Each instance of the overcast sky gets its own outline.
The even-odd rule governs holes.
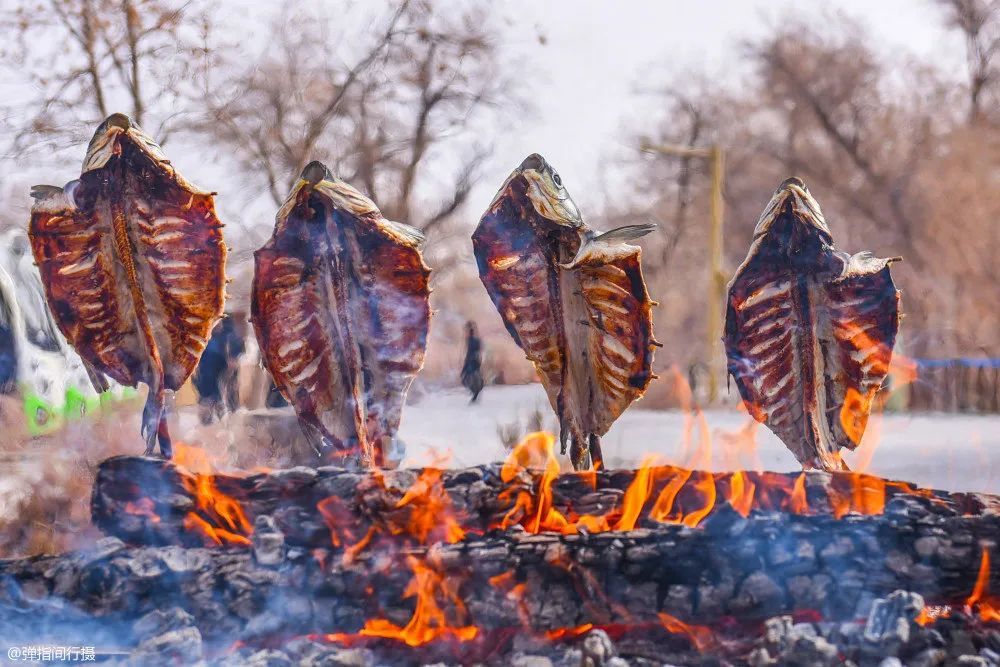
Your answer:
[[[928,0],[832,0],[827,3],[756,0],[619,0],[503,0],[495,5],[503,23],[505,48],[523,63],[535,113],[518,120],[510,130],[484,139],[493,141],[497,152],[485,166],[482,181],[469,200],[471,218],[484,209],[511,169],[531,152],[540,152],[557,168],[585,215],[601,208],[603,193],[599,183],[601,160],[615,151],[630,150],[625,143],[644,117],[657,118],[651,98],[635,93],[644,81],[654,86],[678,72],[705,71],[735,81],[741,71],[741,45],[781,21],[784,11],[814,17],[819,26],[832,11],[860,19],[887,55],[933,59],[960,78],[962,65],[962,44],[958,37],[943,30],[937,8]],[[269,234],[274,205],[263,196],[253,207],[243,206],[257,186],[230,178],[197,150],[181,150],[173,143],[168,150],[171,158],[190,179],[202,186],[220,191],[219,208],[232,222],[258,228],[260,234]],[[251,50],[266,43],[271,6],[247,13],[245,3],[233,2],[220,5],[226,24],[239,33],[242,44]],[[42,153],[19,166],[19,177],[62,183],[78,174],[78,156],[71,160]],[[8,73],[1,89],[8,95],[18,93],[16,73]],[[433,2],[437,11],[447,11],[453,0]],[[350,53],[349,42],[336,49]],[[10,0],[0,0],[1,7],[10,7]],[[312,4],[324,6],[323,0],[312,0]]]
[[[608,0],[508,0],[499,4],[502,16],[510,22],[509,45],[523,52],[538,78],[533,97],[538,111],[497,144],[497,152],[472,209],[484,208],[509,171],[531,152],[541,152],[560,172],[575,200],[585,212],[600,204],[601,190],[595,186],[600,160],[628,138],[623,119],[635,119],[652,112],[649,101],[633,93],[645,76],[656,83],[665,80],[665,71],[708,71],[722,76],[740,68],[741,42],[779,23],[784,11],[813,16],[821,24],[825,12],[838,11],[860,19],[886,53],[903,51],[925,59],[948,53],[948,61],[941,64],[961,75],[962,42],[942,30],[937,8],[928,0],[834,0],[826,3],[755,0],[646,1],[616,2]],[[537,35],[544,34],[546,44],[540,44]]]

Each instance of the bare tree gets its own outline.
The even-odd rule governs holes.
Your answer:
[[[985,94],[1000,80],[1000,66],[997,62],[997,58],[1000,53],[1000,0],[936,0],[945,12],[947,24],[951,27],[960,31],[964,36],[969,83],[968,118],[970,122],[974,122],[982,115]]]
[[[157,123],[149,129],[161,142],[168,138],[185,112],[192,110],[189,101],[195,88],[191,83],[212,58],[208,42],[213,25],[207,5],[195,0],[49,0],[45,2],[23,0],[4,14],[3,25],[11,39],[2,54],[1,64],[34,92],[27,99],[5,106],[6,117],[20,119],[13,129],[13,149],[16,155],[42,142],[58,146],[85,140],[95,123],[115,111],[127,111],[139,124]]]
[[[920,251],[913,242],[915,201],[913,181],[919,161],[929,156],[933,127],[926,114],[927,109],[886,99],[883,67],[867,43],[864,31],[856,23],[842,20],[838,30],[820,32],[804,22],[788,21],[774,34],[750,46],[750,53],[757,65],[762,106],[761,117],[772,121],[756,132],[755,147],[788,165],[795,165],[802,176],[819,180],[858,215],[894,232],[901,251],[913,257]]]
[[[819,199],[839,245],[846,251],[870,250],[881,256],[900,254],[906,259],[892,271],[903,292],[905,353],[918,356],[998,354],[997,317],[988,304],[996,301],[997,212],[1000,201],[991,185],[995,181],[1000,140],[995,122],[985,122],[993,109],[996,58],[989,56],[986,37],[994,28],[980,20],[966,23],[978,46],[970,46],[970,86],[960,85],[933,64],[910,58],[880,55],[864,28],[848,20],[831,16],[820,31],[813,22],[786,16],[765,35],[747,46],[752,71],[728,87],[697,85],[698,74],[678,77],[656,94],[661,116],[650,126],[648,115],[635,130],[635,150],[622,166],[633,188],[620,191],[608,225],[623,218],[649,216],[661,224],[661,238],[644,242],[644,259],[652,290],[663,306],[655,312],[659,338],[686,337],[688,345],[659,352],[656,363],[684,363],[702,353],[688,333],[703,326],[704,301],[690,298],[708,287],[703,281],[706,206],[697,193],[705,187],[702,173],[676,159],[642,156],[638,150],[640,136],[664,143],[719,143],[726,149],[726,261],[733,269],[745,255],[755,222],[775,186],[790,175],[802,176]],[[994,3],[975,2],[973,8],[991,8]],[[981,82],[978,97],[972,98],[976,82]]]
[[[471,129],[484,119],[493,119],[516,99],[503,76],[495,30],[485,5],[468,5],[463,12],[434,13],[428,2],[407,2],[384,20],[369,43],[348,63],[324,44],[329,44],[330,22],[320,15],[286,7],[274,22],[272,43],[258,59],[220,88],[227,92],[210,98],[211,118],[206,128],[236,159],[249,178],[262,178],[274,203],[282,202],[289,184],[308,161],[321,158],[342,177],[367,191],[388,215],[428,231],[438,228],[463,205],[475,181],[479,165],[489,153],[489,146],[477,142]]]

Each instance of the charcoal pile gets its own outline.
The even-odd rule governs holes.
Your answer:
[[[732,489],[734,476],[661,468],[556,474],[499,464],[461,470],[346,471],[338,468],[296,469],[243,476],[193,473],[163,459],[120,457],[105,461],[93,492],[94,523],[109,535],[88,551],[0,563],[0,620],[10,641],[37,643],[40,636],[98,646],[109,660],[145,662],[168,659],[226,664],[523,664],[527,665],[714,664],[877,664],[894,655],[908,664],[991,664],[1000,638],[989,591],[1000,590],[1000,575],[988,565],[1000,536],[999,498],[980,494],[951,494],[849,473],[744,474],[743,483],[757,490],[746,508]],[[675,502],[665,517],[655,508],[666,492]]]

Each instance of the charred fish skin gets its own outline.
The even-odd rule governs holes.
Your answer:
[[[356,460],[370,466],[381,466],[386,449],[398,429],[406,393],[423,363],[429,324],[429,274],[420,251],[424,236],[414,228],[384,219],[374,203],[348,184],[333,177],[321,162],[309,163],[276,216],[273,237],[256,252],[251,314],[264,362],[282,393],[293,404],[304,430],[318,451],[331,448],[346,464]]]
[[[528,156],[502,186],[471,237],[481,279],[511,336],[535,367],[559,421],[563,454],[569,440],[571,461],[578,470],[587,467],[590,460],[601,466],[600,439],[624,410],[644,393],[653,376],[651,369],[654,345],[650,299],[641,274],[639,247],[626,243],[653,230],[652,225],[631,225],[601,234],[587,227],[557,172],[538,154]]]
[[[865,251],[852,256],[838,250],[819,206],[800,178],[789,178],[778,187],[757,224],[750,251],[729,285],[724,339],[729,372],[753,418],[767,425],[785,444],[804,467],[843,471],[842,448],[853,449],[861,442],[874,398],[888,373],[898,328],[900,295],[890,275],[890,265],[901,258],[878,259]]]
[[[194,370],[214,326],[224,310],[226,249],[214,207],[214,195],[189,183],[176,170],[156,143],[125,114],[115,113],[100,125],[89,144],[80,178],[61,188],[43,185],[32,188],[33,203],[29,228],[32,250],[43,281],[49,306],[62,333],[82,357],[99,391],[108,376],[128,387],[143,383],[150,388],[141,423],[148,456],[158,439],[161,454],[169,459],[171,446],[164,413],[165,390],[177,391]]]

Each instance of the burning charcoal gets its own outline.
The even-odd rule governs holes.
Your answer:
[[[844,470],[841,448],[854,449],[860,443],[874,398],[887,374],[898,327],[899,295],[890,276],[890,264],[899,258],[877,259],[865,252],[851,256],[834,248],[833,238],[819,206],[802,181],[791,177],[779,186],[757,223],[749,253],[729,284],[724,338],[730,372],[752,416],[772,429],[806,469]]]
[[[567,441],[571,441],[570,457],[577,470],[587,467],[591,459],[600,468],[600,439],[624,410],[645,391],[653,376],[651,369],[653,347],[651,306],[640,268],[640,248],[626,243],[652,231],[653,225],[630,225],[600,234],[586,226],[556,171],[537,153],[525,159],[502,186],[472,236],[481,279],[512,337],[536,368],[560,423],[560,438],[564,455]]]
[[[266,515],[260,515],[255,518],[254,525],[254,530],[251,540],[253,545],[254,555],[257,562],[263,565],[275,566],[281,564],[285,558],[285,545],[284,534],[276,527],[273,517]]]
[[[819,635],[811,624],[805,623],[794,624],[790,616],[783,616],[770,619],[765,623],[764,645],[754,652],[751,664],[764,666],[777,664],[806,667],[841,664],[836,647]]]
[[[894,655],[898,653],[900,646],[909,642],[911,626],[915,625],[914,620],[924,607],[924,598],[918,594],[900,590],[893,593],[886,598],[876,600],[873,604],[863,633],[864,647],[870,655]]]
[[[178,391],[193,371],[223,310],[225,249],[214,207],[213,194],[194,187],[179,174],[158,145],[123,113],[110,115],[98,128],[88,148],[80,178],[60,188],[46,185],[34,186],[29,236],[52,313],[61,331],[83,359],[96,390],[108,390],[107,376],[128,387],[143,383],[149,388],[141,426],[148,456],[158,440],[161,455],[169,459],[172,450],[164,412],[165,390]]]
[[[333,177],[324,165],[314,161],[305,168],[277,215],[273,237],[256,252],[251,311],[263,361],[284,396],[293,404],[304,431],[319,451],[331,450],[347,462],[381,466],[398,427],[407,390],[423,363],[429,319],[429,272],[420,253],[423,235],[413,228],[384,219],[375,204],[351,186]]]

